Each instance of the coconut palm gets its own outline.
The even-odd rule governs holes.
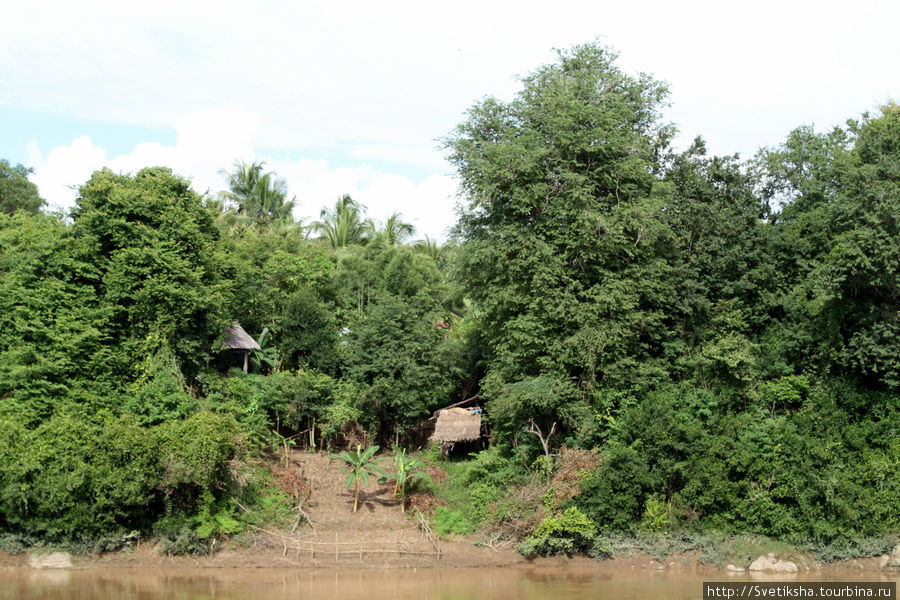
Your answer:
[[[415,228],[412,224],[402,221],[400,213],[395,212],[386,220],[384,228],[381,232],[387,245],[402,245],[415,232]]]
[[[219,193],[220,197],[233,205],[232,209],[238,220],[256,228],[263,229],[273,224],[289,225],[294,222],[292,212],[296,202],[296,198],[287,199],[287,190],[285,181],[278,178],[273,172],[264,172],[265,162],[252,162],[248,164],[239,161],[234,164],[233,172],[221,172],[227,179],[229,191]]]
[[[320,214],[320,221],[313,222],[312,227],[329,246],[336,249],[355,244],[365,244],[372,237],[373,225],[370,219],[365,218],[365,208],[346,194],[338,199],[333,210],[323,208]]]
[[[426,235],[424,239],[413,241],[412,246],[416,251],[429,256],[437,262],[441,258],[442,249],[436,240],[427,235]]]

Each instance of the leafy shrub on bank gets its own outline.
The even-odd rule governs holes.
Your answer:
[[[570,557],[577,552],[585,550],[591,547],[596,531],[596,525],[585,514],[575,507],[570,507],[558,515],[550,515],[544,518],[535,530],[517,549],[523,556],[530,557],[538,555],[544,555],[563,554]]]
[[[0,529],[56,540],[101,536],[148,526],[159,507],[157,488],[161,473],[158,448],[149,432],[126,418],[117,419],[110,417],[91,420],[72,412],[57,414],[32,431],[7,420],[0,427]]]
[[[434,518],[434,530],[440,537],[447,537],[452,534],[455,535],[465,535],[471,533],[473,529],[473,525],[460,510],[451,510],[445,507],[440,506],[435,509]]]

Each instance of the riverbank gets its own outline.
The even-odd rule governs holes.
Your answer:
[[[714,544],[712,548],[684,551],[659,543],[643,552],[640,544],[618,547],[611,558],[599,561],[586,556],[526,558],[516,552],[513,542],[473,535],[439,538],[414,511],[403,512],[389,485],[369,487],[361,493],[359,511],[352,512],[353,496],[344,486],[345,475],[339,470],[339,464],[322,453],[293,452],[285,466],[274,469],[277,481],[302,499],[303,513],[292,528],[254,527],[233,538],[214,543],[214,552],[204,555],[169,555],[157,541],[136,541],[115,552],[72,557],[56,562],[46,559],[52,549],[12,554],[0,551],[0,568],[19,569],[66,566],[66,559],[75,569],[98,568],[441,568],[537,566],[700,572],[718,573],[731,564],[733,574],[747,568],[756,557],[774,551],[780,558],[795,564],[798,573],[822,573],[897,572],[900,567],[900,543],[894,549],[893,554],[825,563],[784,544],[754,544],[738,549],[735,542]],[[427,511],[427,498],[416,498],[414,502]]]
[[[742,575],[761,580],[801,577],[812,574],[832,577],[882,574],[891,577],[900,577],[900,568],[883,565],[881,557],[863,558],[827,563],[808,561],[799,563],[797,573],[776,573],[769,571],[746,571],[739,573],[727,569],[725,565],[715,565],[702,562],[690,554],[675,555],[659,560],[647,554],[636,554],[599,561],[585,556],[567,557],[545,557],[527,560],[510,548],[493,549],[475,546],[469,541],[443,542],[441,556],[409,555],[380,555],[346,552],[342,555],[300,555],[285,552],[274,545],[264,545],[248,548],[226,547],[212,556],[170,556],[161,553],[156,545],[148,544],[138,545],[133,549],[88,556],[69,556],[71,569],[125,568],[130,569],[203,569],[340,568],[442,568],[519,567],[649,571],[666,571],[703,574]],[[51,551],[39,551],[10,554],[0,550],[0,569],[23,570],[40,569],[33,558],[47,557]],[[735,565],[745,569],[750,565]]]

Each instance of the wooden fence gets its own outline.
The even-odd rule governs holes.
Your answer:
[[[431,535],[427,536],[432,545],[432,550],[425,550],[417,549],[399,537],[392,540],[342,540],[336,532],[333,540],[309,539],[287,535],[255,527],[253,528],[279,539],[283,545],[283,556],[292,550],[297,558],[308,554],[311,559],[322,558],[332,558],[336,561],[355,558],[362,560],[365,556],[378,555],[388,555],[435,556],[441,559],[443,554],[438,540]]]

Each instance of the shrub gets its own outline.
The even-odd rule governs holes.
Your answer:
[[[516,549],[525,556],[564,554],[568,556],[591,547],[596,530],[596,525],[585,514],[575,507],[569,507],[561,515],[545,517],[533,533],[521,544]]]
[[[459,510],[452,511],[445,507],[440,506],[435,509],[434,520],[434,530],[440,537],[446,537],[452,534],[459,535],[465,535],[471,533],[474,529],[469,519]]]
[[[671,520],[670,522],[668,507],[665,501],[655,495],[648,498],[645,504],[644,513],[641,522],[641,527],[651,532],[661,532],[671,528]]]

